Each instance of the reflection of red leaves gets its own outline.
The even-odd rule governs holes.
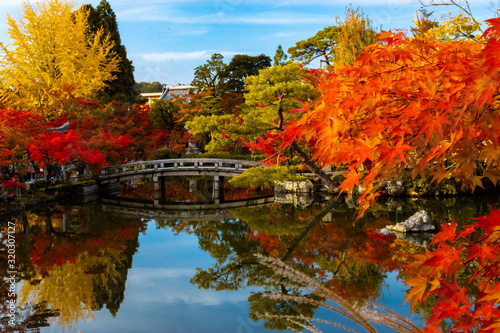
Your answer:
[[[366,235],[371,239],[375,241],[384,241],[386,242],[392,238],[390,235],[385,235],[378,233],[371,233]]]
[[[124,230],[119,230],[116,232],[116,236],[118,237],[122,237],[127,240],[131,239],[132,237],[131,231],[127,229],[122,229]]]
[[[79,257],[84,253],[90,256],[100,254],[108,248],[119,250],[125,249],[125,242],[137,236],[139,232],[138,224],[132,221],[129,225],[109,225],[107,230],[101,231],[95,234],[70,235],[60,235],[54,234],[50,235],[44,232],[38,234],[33,236],[33,247],[30,253],[31,262],[43,276],[52,270],[54,266],[60,266],[66,263],[76,264]]]
[[[253,198],[263,196],[272,195],[273,191],[271,188],[261,189],[256,188],[258,187],[242,188],[237,188],[232,186],[228,184],[224,184],[224,192],[225,200],[232,201]]]
[[[273,235],[268,235],[264,233],[260,232],[256,232],[254,233],[247,233],[246,237],[251,240],[260,242],[260,245],[264,247],[266,252],[271,253],[271,252],[275,252],[282,247],[281,243],[278,237]]]

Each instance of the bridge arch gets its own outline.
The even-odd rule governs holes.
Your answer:
[[[218,204],[224,200],[223,189],[223,185],[224,177],[234,177],[253,167],[260,167],[264,165],[260,162],[243,160],[219,159],[197,158],[182,158],[178,159],[171,159],[137,162],[124,164],[103,169],[98,176],[98,181],[102,188],[108,188],[113,184],[120,184],[121,181],[126,181],[141,178],[153,178],[156,205],[158,205],[165,191],[165,177],[170,176],[177,176],[181,177],[194,176],[213,176],[213,203]]]
[[[124,164],[111,167],[102,170],[98,176],[99,183],[104,184],[140,178],[172,176],[197,176],[232,177],[239,175],[251,167],[261,167],[263,163],[254,161],[223,159],[193,158],[183,158],[179,159],[171,159],[137,162]]]

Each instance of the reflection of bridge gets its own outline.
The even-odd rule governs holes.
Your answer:
[[[182,159],[173,159],[149,161],[138,162],[125,164],[112,167],[102,170],[98,177],[99,183],[103,185],[117,183],[124,181],[140,178],[152,178],[154,183],[155,195],[155,202],[161,198],[165,192],[165,176],[214,176],[213,191],[214,204],[220,203],[223,198],[222,190],[224,177],[233,177],[239,175],[249,168],[261,166],[261,162],[240,160],[218,159],[188,158]]]
[[[151,218],[171,221],[186,220],[226,220],[233,219],[232,215],[228,210],[234,208],[262,205],[275,202],[274,196],[232,201],[221,203],[180,203],[160,204],[157,200],[153,201],[143,200],[135,200],[126,198],[114,197],[101,198],[101,204],[103,211],[112,212],[138,218]]]

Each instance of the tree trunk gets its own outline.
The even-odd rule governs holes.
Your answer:
[[[298,145],[295,141],[291,145],[291,149],[295,152],[301,161],[307,166],[309,170],[313,173],[331,190],[335,192],[338,190],[337,188],[328,175],[318,167],[315,163],[311,161]]]

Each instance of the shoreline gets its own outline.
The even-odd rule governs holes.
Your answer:
[[[100,192],[96,181],[92,180],[88,180],[74,184],[59,185],[58,187],[49,187],[47,192],[41,189],[32,194],[30,199],[28,194],[21,197],[21,200],[15,199],[10,202],[7,207],[0,208],[0,222],[7,220],[10,216],[18,214],[24,211],[36,210],[38,208],[53,201],[88,197]]]

